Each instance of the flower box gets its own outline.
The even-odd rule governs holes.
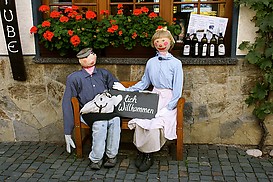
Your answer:
[[[99,57],[105,57],[124,58],[150,58],[155,56],[156,52],[155,48],[149,47],[137,46],[130,50],[126,49],[122,46],[116,48],[111,46],[110,46],[108,47],[107,47],[102,50],[98,50],[94,49],[94,51],[97,55]],[[41,57],[52,58],[76,58],[76,56],[77,52],[73,51],[74,50],[69,51],[69,53],[63,56],[60,56],[59,52],[55,50],[51,51],[46,48],[45,48],[43,44],[39,44],[39,48],[40,54]],[[170,52],[174,56],[181,56],[182,47],[180,45],[176,45]]]
[[[40,54],[41,57],[54,58],[75,58],[77,53],[78,52],[76,52],[72,50],[67,52],[69,53],[65,54],[67,55],[61,56],[57,50],[50,51],[49,49],[45,48],[43,44],[39,44],[39,48]]]
[[[154,48],[150,47],[145,47],[137,45],[137,46],[130,50],[126,49],[122,46],[116,48],[111,46],[106,47],[102,52],[102,56],[105,57],[114,57],[131,58],[149,58],[155,56],[156,51]]]

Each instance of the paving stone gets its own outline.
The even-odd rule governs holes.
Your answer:
[[[264,173],[266,171],[261,167],[253,167],[253,171],[256,173]],[[272,166],[271,165],[271,167],[272,167]]]
[[[236,182],[236,180],[235,176],[226,176],[224,177],[225,181],[232,182]]]
[[[31,177],[30,179],[29,177],[27,181],[30,182],[35,182],[39,181],[39,178],[35,178]]]
[[[168,181],[168,176],[159,176],[158,179],[158,181]]]
[[[189,181],[188,177],[181,177],[179,178],[180,182],[188,182]]]
[[[31,176],[34,178],[41,178],[43,174],[35,173]]]
[[[78,181],[80,177],[81,176],[73,176],[75,175],[71,176],[69,180],[74,181]]]
[[[246,177],[246,175],[244,173],[240,172],[239,172],[235,170],[236,171],[235,174],[236,177]]]
[[[207,176],[211,176],[212,172],[208,170],[201,170],[200,173],[201,171],[201,175]]]
[[[246,173],[253,173],[253,168],[250,166],[246,167],[242,167],[243,171]]]
[[[200,181],[200,174],[198,173],[189,173],[189,180],[191,180],[196,181],[196,180]]]
[[[195,168],[189,167],[188,170],[189,173],[193,173],[200,172],[199,168]]]
[[[244,169],[240,168],[242,167],[237,164],[231,164],[233,169],[236,173],[241,172],[242,174],[243,170]]]
[[[168,182],[178,182],[178,179],[172,179],[168,178]],[[148,181],[149,181],[149,180],[148,179]]]
[[[211,168],[213,172],[222,172],[222,169],[220,165],[215,165],[211,164]]]
[[[226,170],[228,171],[223,171],[223,175],[226,176],[235,176],[235,172],[230,170]]]
[[[247,178],[249,177],[246,178],[248,182],[258,182],[257,178],[253,177],[254,178]],[[269,181],[264,181],[267,182]],[[258,181],[260,182],[260,180]]]
[[[236,176],[236,181],[243,182],[248,182],[246,177],[240,177]]]
[[[232,166],[226,166],[228,165],[224,166],[221,167],[223,171],[232,171],[233,170]]]
[[[256,177],[254,173],[245,173],[246,177]]]
[[[266,174],[264,173],[255,173],[256,177],[259,179],[267,179],[268,178]]]
[[[102,181],[105,182],[113,182],[115,178],[106,178]]]

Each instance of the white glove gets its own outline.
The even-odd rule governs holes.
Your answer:
[[[156,117],[160,117],[164,115],[168,112],[168,109],[165,107],[163,108],[157,112],[158,113],[154,116]]]
[[[125,87],[119,82],[114,82],[113,87],[112,88],[117,90],[124,91],[125,89]]]
[[[71,146],[74,148],[76,148],[74,143],[71,137],[71,135],[65,135],[66,149],[68,153],[71,153]]]

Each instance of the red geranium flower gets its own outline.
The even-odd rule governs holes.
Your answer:
[[[120,8],[117,12],[118,15],[122,15],[123,14],[123,10],[121,9]]]
[[[67,7],[64,12],[67,13],[69,13],[73,11],[72,7]]]
[[[137,36],[137,33],[135,31],[132,35],[132,37],[134,40]]]
[[[118,33],[120,37],[123,33],[122,30],[121,30],[118,32]]]
[[[122,4],[118,4],[117,9],[119,9],[123,8],[123,5]]]
[[[82,15],[76,15],[75,19],[77,20],[81,20],[82,19]]]
[[[72,10],[76,11],[80,8],[78,6],[72,5]]]
[[[75,11],[73,11],[67,14],[69,15],[66,16],[70,17],[74,18],[74,17],[78,15],[79,14]]]
[[[61,16],[60,18],[60,22],[64,23],[69,21],[69,18],[65,16]]]
[[[108,28],[107,32],[113,33],[118,29],[118,25],[112,25],[112,26]]]
[[[89,11],[86,12],[86,18],[90,20],[90,19],[94,19],[96,17],[96,13],[94,12],[89,10]]]
[[[54,36],[54,33],[48,30],[43,34],[43,36],[46,40],[51,41]]]
[[[108,15],[109,13],[109,11],[107,10],[101,10],[100,13],[101,15],[105,14],[103,15]]]
[[[37,33],[38,28],[36,26],[32,26],[34,27],[31,27],[30,31],[31,35],[33,33]]]
[[[43,21],[42,23],[42,27],[50,27],[51,23],[48,21]]]
[[[158,26],[157,29],[158,31],[158,29],[162,29],[164,27],[162,26]]]
[[[150,18],[154,18],[158,16],[156,13],[153,12],[148,15]]]
[[[141,7],[141,11],[145,13],[148,13],[149,11],[149,9],[145,6],[143,7]]]
[[[135,9],[133,12],[134,15],[138,16],[138,15],[142,14],[142,13],[141,9]]]
[[[72,30],[68,30],[68,35],[71,36],[72,36],[74,32]]]
[[[80,43],[81,42],[79,36],[77,35],[75,35],[71,37],[70,40],[70,41],[74,47],[78,46]]]
[[[61,14],[62,13],[57,11],[53,11],[50,13],[50,17],[53,18],[59,18]]]
[[[50,7],[46,5],[42,5],[39,7],[39,11],[44,12],[50,11]]]

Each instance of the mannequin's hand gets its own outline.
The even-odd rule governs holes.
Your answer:
[[[120,90],[120,91],[124,91],[125,89],[125,87],[119,82],[114,82],[113,89]]]
[[[155,117],[159,117],[165,115],[166,112],[168,112],[168,109],[165,107],[163,108],[157,112],[157,115],[156,113]]]
[[[71,146],[74,148],[76,148],[74,143],[71,137],[71,135],[65,135],[66,149],[68,153],[71,153]]]

